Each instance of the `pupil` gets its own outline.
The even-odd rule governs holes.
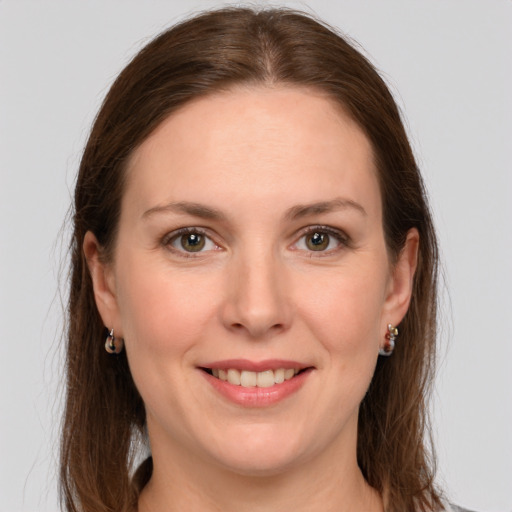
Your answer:
[[[192,245],[193,246],[198,245],[200,241],[200,237],[199,237],[195,234],[190,234],[189,236],[188,234],[188,239],[187,241],[188,245]]]
[[[317,251],[326,249],[329,243],[329,236],[324,233],[314,232],[307,240],[307,244],[310,249],[314,251]]]
[[[312,237],[312,243],[315,245],[320,245],[323,243],[324,239],[324,235],[319,233],[314,233]]]
[[[196,252],[201,250],[205,246],[205,241],[203,236],[195,233],[190,233],[182,236],[182,245],[184,249],[190,252]]]

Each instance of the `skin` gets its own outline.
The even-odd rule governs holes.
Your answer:
[[[317,91],[286,87],[269,88],[239,88],[190,102],[163,122],[135,152],[129,165],[113,262],[101,262],[101,249],[92,233],[86,234],[84,249],[92,275],[98,308],[105,324],[124,339],[132,375],[145,404],[154,465],[153,476],[140,497],[139,511],[179,510],[272,511],[288,509],[298,511],[384,510],[380,495],[365,483],[356,461],[357,411],[371,380],[388,324],[398,325],[408,308],[417,256],[418,234],[412,229],[397,262],[392,266],[383,236],[381,199],[370,143],[359,127],[335,104]],[[293,359],[313,368],[301,389],[270,407],[254,408],[234,404],[217,393],[198,368],[206,362],[237,358],[259,361],[267,359]],[[207,238],[203,251],[189,253],[183,248],[177,228],[200,228]],[[178,211],[165,205],[186,200],[220,212],[221,218],[204,218],[200,211]],[[325,250],[313,251],[307,243],[315,231],[330,238]],[[337,201],[327,212],[302,206]],[[301,208],[301,216],[289,216]]]

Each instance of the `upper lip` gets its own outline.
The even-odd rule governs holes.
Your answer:
[[[252,361],[245,359],[227,359],[229,360],[224,360],[207,363],[200,365],[200,367],[210,369],[235,369],[256,372],[260,372],[268,370],[276,370],[281,368],[288,369],[292,368],[301,370],[310,367],[310,365],[295,361],[280,359],[272,359],[257,361]]]

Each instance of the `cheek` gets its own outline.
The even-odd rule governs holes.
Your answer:
[[[118,282],[123,283],[118,295],[118,300],[124,337],[128,348],[150,348],[153,354],[172,351],[176,352],[186,350],[191,344],[199,339],[215,310],[215,290],[219,289],[214,279],[187,272],[170,272],[168,266],[160,263],[151,265],[128,261],[120,271]]]
[[[352,358],[368,358],[369,354],[375,355],[379,345],[386,285],[386,274],[382,269],[382,265],[364,265],[328,272],[324,275],[316,275],[314,292],[297,294],[304,298],[300,301],[301,317],[305,319],[310,329],[322,343],[333,358],[342,354],[341,361],[351,364]]]

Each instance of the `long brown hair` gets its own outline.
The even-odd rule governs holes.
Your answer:
[[[414,226],[420,233],[419,259],[410,307],[400,326],[400,341],[392,357],[379,360],[372,383],[360,407],[357,454],[359,464],[368,483],[386,496],[387,511],[436,510],[441,504],[434,483],[434,460],[429,441],[427,400],[434,369],[437,302],[437,246],[424,187],[396,105],[386,85],[369,61],[334,30],[304,14],[284,9],[229,8],[201,14],[162,33],[135,56],[113,84],[94,123],[81,163],[75,193],[74,224],[67,352],[67,395],[61,447],[61,492],[63,504],[68,511],[98,512],[129,510],[136,502],[138,493],[151,474],[150,459],[133,475],[138,442],[144,439],[145,408],[132,380],[125,355],[109,356],[102,347],[106,333],[94,301],[92,283],[82,249],[85,232],[95,233],[107,262],[112,256],[120,210],[125,165],[131,154],[168,115],[192,99],[239,84],[307,86],[321,91],[336,101],[358,123],[372,144],[383,202],[384,231],[390,256],[395,259],[404,245],[407,232]]]

